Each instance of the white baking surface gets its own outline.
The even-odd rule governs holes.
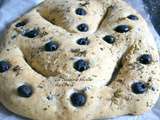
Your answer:
[[[30,8],[37,4],[43,0],[0,0],[0,31],[4,29],[7,25],[9,23],[19,16],[21,15]],[[160,120],[160,102],[158,102],[154,109],[152,111],[148,112],[143,115],[139,116],[125,116],[113,119],[108,119],[111,120]],[[160,40],[158,35],[155,31],[151,23],[150,24],[149,15],[144,13],[144,7],[142,1],[143,0],[125,0],[127,1],[143,15],[148,22],[148,23],[157,43],[159,43]],[[12,113],[7,110],[1,105],[0,106],[0,120],[27,120],[27,119],[20,117]],[[3,38],[1,37],[0,37],[1,40]],[[156,44],[159,45],[160,47],[160,44]]]

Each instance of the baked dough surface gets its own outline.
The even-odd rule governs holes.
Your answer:
[[[128,114],[139,115],[151,109],[154,105],[159,97],[160,79],[160,67],[158,49],[144,19],[132,8],[128,4],[121,0],[46,0],[45,2],[19,19],[11,25],[6,35],[0,54],[0,102],[11,111],[15,113],[34,120],[89,120],[114,117]]]

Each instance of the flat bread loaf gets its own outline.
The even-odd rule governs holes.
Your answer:
[[[4,41],[4,45],[0,52],[0,102],[11,111],[22,116],[35,120],[89,120],[115,117],[128,114],[137,115],[141,114],[151,109],[157,101],[160,91],[160,61],[157,47],[144,19],[132,8],[122,0],[46,0],[45,2],[22,17],[12,24],[8,30]]]

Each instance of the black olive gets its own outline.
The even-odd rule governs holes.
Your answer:
[[[82,45],[87,45],[91,42],[87,39],[89,38],[81,38],[77,40],[77,44]]]
[[[23,35],[24,36],[29,38],[33,38],[39,35],[39,29],[34,29],[30,30],[26,30]]]
[[[85,94],[83,93],[74,93],[72,94],[70,99],[73,106],[76,107],[80,107],[85,105],[87,99]]]
[[[89,63],[86,61],[81,59],[79,60],[74,63],[74,67],[77,71],[82,72],[88,69],[89,67]]]
[[[77,15],[84,16],[87,14],[86,10],[85,10],[82,8],[77,8],[75,12],[76,12]]]
[[[49,52],[54,51],[56,51],[58,49],[59,45],[57,42],[51,41],[45,44],[45,50]]]
[[[26,19],[25,21],[18,22],[15,26],[17,27],[21,27],[26,25],[27,23]]]
[[[152,61],[152,56],[148,54],[144,54],[139,57],[139,62],[146,65],[151,63]]]
[[[32,87],[29,85],[23,85],[19,87],[18,87],[17,91],[19,96],[24,97],[30,97],[33,93]]]
[[[131,27],[127,25],[121,25],[117,26],[114,30],[119,33],[125,33],[131,30]]]
[[[79,25],[78,24],[77,29],[81,32],[87,32],[89,29],[88,25],[84,23],[83,23]]]
[[[115,41],[116,40],[115,37],[114,37],[111,35],[105,35],[107,36],[103,37],[103,40],[110,44],[113,44]]]
[[[137,83],[133,83],[132,86],[132,91],[136,94],[143,94],[146,90],[147,92],[147,85],[145,83],[141,82],[135,82]]]
[[[9,62],[5,61],[0,61],[0,73],[1,73],[5,72],[9,70],[11,66]]]
[[[131,20],[138,20],[138,17],[134,15],[129,15],[127,18]]]

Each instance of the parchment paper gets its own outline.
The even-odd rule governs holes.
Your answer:
[[[2,32],[10,22],[14,20],[19,16],[21,15],[28,10],[43,0],[0,0],[0,31],[1,37],[0,35],[0,40],[3,38],[2,35],[3,32]],[[159,101],[153,110],[146,113],[140,116],[125,116],[113,119],[108,119],[111,120],[160,120],[160,101]],[[155,30],[152,25],[150,21],[150,17],[148,13],[147,15],[144,9],[145,7],[142,1],[143,0],[125,0],[128,2],[136,9],[139,11],[146,20],[147,21],[149,26],[150,26],[150,29],[154,36],[158,46],[160,49],[160,39],[158,35],[155,31]],[[12,113],[7,110],[1,105],[0,106],[0,120],[28,120],[30,119],[23,118]]]

